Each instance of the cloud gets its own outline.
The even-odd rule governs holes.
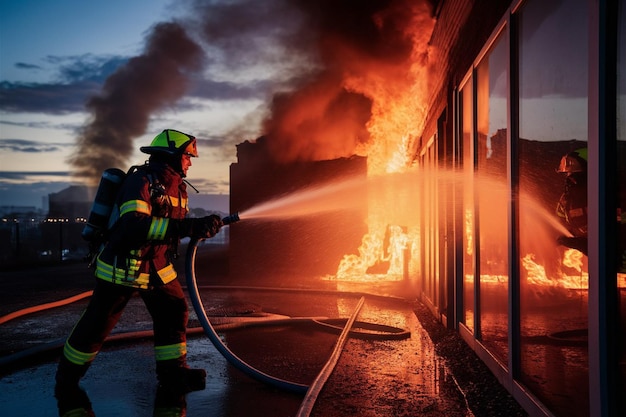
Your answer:
[[[203,138],[197,137],[197,141],[199,146],[203,148],[219,148],[224,145],[223,144],[223,137],[221,136],[208,136],[210,137],[205,137]]]
[[[101,56],[90,54],[62,57],[56,56],[49,56],[45,59],[52,64],[58,67],[58,74],[62,82],[70,83],[89,81],[93,81],[101,84],[121,66],[125,64],[129,58],[122,56]]]
[[[219,194],[223,192],[224,189],[228,190],[230,184],[228,180],[212,180],[208,178],[197,178],[191,177],[187,180],[202,194]],[[187,192],[191,195],[197,194],[190,188],[188,188]]]
[[[64,128],[72,128],[71,126],[62,124],[53,124],[47,121],[35,121],[31,120],[25,121],[0,120],[0,124],[4,124],[6,125],[23,127],[34,128],[39,129],[52,128],[60,126]]]
[[[84,82],[69,84],[11,83],[13,82],[0,82],[0,110],[7,112],[17,113],[18,112],[51,114],[56,115],[82,111],[84,110],[84,104],[86,97],[98,90],[99,86],[91,82]]]
[[[68,177],[70,176],[69,172],[63,171],[39,171],[35,172],[27,171],[0,171],[0,182],[20,180],[24,180],[29,178],[38,177]]]
[[[86,104],[89,98],[100,92],[107,78],[128,61],[127,57],[98,57],[91,55],[68,57],[48,57],[49,62],[54,63],[56,67],[56,77],[58,81],[46,83],[18,82],[0,81],[0,111],[11,113],[39,113],[55,115],[86,111]],[[203,99],[222,100],[235,100],[253,98],[263,98],[269,88],[267,80],[257,80],[244,83],[239,83],[228,81],[219,81],[203,78],[197,78],[192,81],[192,86],[189,92],[189,96]],[[21,64],[24,68],[29,64]],[[184,110],[184,102],[180,107]]]
[[[75,56],[49,56],[45,59],[53,68],[53,76],[56,80],[48,83],[0,82],[0,110],[8,112],[22,112],[29,113],[33,112],[56,115],[84,111],[87,98],[99,91],[105,79],[120,66],[124,64],[128,58],[117,56],[96,56],[89,54]],[[15,66],[27,69],[42,68],[34,64],[20,63]]]
[[[18,139],[0,139],[0,150],[24,153],[39,153],[54,152],[60,150],[61,148],[74,146],[72,144],[64,143],[47,143],[30,140]]]
[[[39,70],[43,69],[41,66],[33,64],[19,62],[15,64],[16,69],[17,68],[27,70]]]

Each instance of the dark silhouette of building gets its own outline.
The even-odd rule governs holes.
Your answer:
[[[74,185],[66,188],[56,193],[49,194],[49,207],[48,218],[55,219],[63,218],[73,222],[77,219],[84,219],[88,217],[91,207],[94,195],[94,191],[85,186]]]
[[[260,280],[266,277],[293,279],[334,274],[343,256],[347,254],[356,252],[367,229],[365,223],[366,192],[361,193],[359,201],[355,201],[351,208],[345,210],[325,211],[323,205],[317,206],[319,202],[297,203],[298,193],[312,187],[332,184],[347,178],[366,177],[366,158],[355,157],[313,162],[277,163],[268,154],[264,138],[260,137],[256,142],[245,141],[237,146],[237,161],[230,166],[230,211],[242,213],[242,221],[230,229],[230,274],[234,277],[246,277]],[[310,212],[305,215],[283,215],[280,208],[266,213],[272,216],[261,218],[246,218],[245,212],[273,199],[282,200],[295,199],[294,204],[300,204],[303,209]]]

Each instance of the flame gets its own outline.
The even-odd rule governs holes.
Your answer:
[[[466,252],[470,257],[473,253],[473,214],[471,210],[467,209],[465,211],[465,234],[467,243],[466,246]]]
[[[561,265],[567,268],[578,272],[578,274],[569,274],[564,271],[561,271],[555,275],[549,276],[544,265],[537,263],[535,254],[530,253],[521,258],[521,263],[525,273],[526,283],[531,285],[565,289],[588,290],[588,274],[584,269],[583,259],[584,255],[579,251],[572,249],[568,249],[562,254]],[[501,284],[508,282],[508,276],[504,275],[497,275],[481,274],[481,283]],[[465,282],[473,282],[473,275],[466,275]]]
[[[527,283],[537,285],[569,289],[588,290],[588,273],[583,270],[583,264],[582,260],[584,255],[580,252],[574,249],[569,249],[564,252],[561,264],[578,272],[578,275],[568,275],[565,271],[561,271],[555,276],[548,277],[546,273],[545,267],[535,262],[535,255],[530,253],[522,258],[522,265],[526,271],[526,275]]]
[[[574,269],[579,272],[582,272],[582,268],[583,264],[582,260],[583,258],[583,253],[577,250],[573,249],[569,249],[565,251],[563,258],[563,265]]]
[[[345,255],[340,264],[337,273],[337,278],[344,280],[353,280],[351,278],[359,280],[359,278],[365,276],[368,266],[374,265],[381,252],[382,244],[382,238],[378,238],[373,234],[368,233],[363,237],[361,246],[358,248],[359,255],[349,254],[350,255]]]
[[[416,1],[409,12],[405,34],[412,42],[412,50],[408,63],[380,64],[364,63],[362,70],[347,77],[344,81],[345,90],[361,93],[372,100],[372,114],[367,126],[371,139],[357,150],[357,154],[368,155],[368,178],[373,179],[367,191],[369,195],[367,224],[368,231],[363,238],[357,254],[346,254],[339,264],[335,279],[351,281],[391,281],[403,279],[409,271],[417,269],[418,226],[415,214],[402,213],[398,214],[398,210],[415,210],[416,202],[406,200],[413,198],[407,190],[415,180],[414,175],[410,181],[376,181],[391,175],[407,173],[415,170],[413,163],[416,145],[415,140],[419,137],[425,118],[428,94],[425,56],[427,56],[428,40],[434,23],[426,6]],[[374,16],[377,22],[383,26],[384,16]]]

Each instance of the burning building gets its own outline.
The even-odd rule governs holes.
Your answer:
[[[313,161],[358,155],[367,157],[367,184],[378,191],[367,195],[366,231],[356,252],[346,252],[337,268],[335,280],[378,281],[395,279],[399,269],[380,263],[381,253],[389,255],[393,241],[400,246],[401,278],[446,326],[459,332],[530,415],[604,416],[624,414],[626,378],[626,261],[626,155],[623,98],[626,94],[624,66],[617,65],[626,58],[625,18],[625,8],[609,2],[517,0],[512,2],[451,0],[438,2],[367,2],[353,5],[353,24],[336,27],[320,13],[313,14],[322,29],[316,39],[322,69],[291,93],[276,95],[265,126],[268,153],[282,162]],[[555,208],[568,194],[565,181],[571,170],[560,167],[562,157],[573,152],[584,156],[577,186],[586,187],[587,206],[578,208],[587,221],[586,248],[580,250],[561,244],[574,233]],[[326,118],[334,104],[345,117]],[[235,194],[234,209],[248,205]],[[233,187],[241,184],[238,171],[233,171]],[[351,100],[336,99],[348,91]],[[334,16],[342,16],[343,2]],[[323,1],[316,11],[325,11]]]
[[[421,290],[420,297],[447,326],[457,330],[531,415],[606,416],[624,414],[626,309],[625,280],[626,220],[623,215],[626,200],[626,130],[620,110],[625,92],[623,83],[626,37],[616,29],[626,22],[625,8],[604,2],[526,0],[507,2],[488,1],[480,2],[444,1],[436,10],[436,22],[429,43],[429,91],[424,126],[414,153],[425,191],[423,201],[415,206],[420,232],[420,268],[415,277]],[[558,208],[576,187],[582,188],[587,204],[577,210],[585,220],[585,248],[575,249],[559,243],[576,232]],[[583,155],[577,168],[570,167],[562,158],[573,153]],[[575,33],[561,28],[576,27]]]

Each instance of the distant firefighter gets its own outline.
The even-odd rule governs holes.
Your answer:
[[[155,137],[150,146],[140,147],[141,151],[150,155],[149,159],[144,165],[131,168],[119,185],[108,228],[104,234],[105,238],[95,260],[96,284],[89,304],[66,341],[56,374],[55,395],[60,416],[93,415],[89,398],[79,386],[79,382],[101,349],[103,342],[117,323],[130,298],[136,293],[140,295],[153,320],[155,357],[158,382],[157,392],[180,395],[205,388],[206,372],[202,369],[190,369],[186,362],[186,330],[188,319],[188,306],[172,260],[176,254],[180,237],[207,238],[218,233],[222,225],[221,219],[215,215],[198,218],[185,218],[189,210],[185,178],[193,157],[198,157],[195,137],[175,130],[166,129]]]
[[[575,151],[567,153],[561,159],[557,172],[565,174],[565,178],[564,189],[556,208],[556,213],[572,236],[559,236],[557,240],[558,244],[571,248],[576,249],[587,255],[587,227],[588,223],[587,216],[587,148],[582,148]]]

